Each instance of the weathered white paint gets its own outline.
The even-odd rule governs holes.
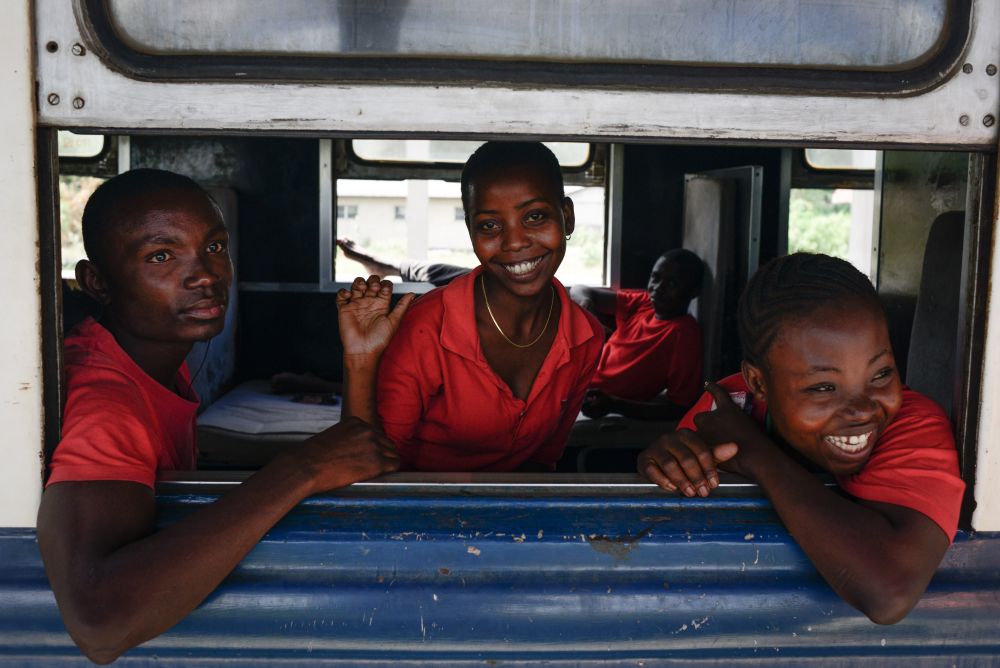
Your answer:
[[[1000,383],[991,373],[1000,373],[1000,288],[997,284],[997,273],[1000,269],[1000,236],[997,232],[1000,224],[1000,207],[995,200],[993,211],[993,245],[990,272],[990,285],[987,300],[987,315],[985,348],[982,363],[982,380],[978,435],[977,465],[974,497],[977,505],[972,518],[972,527],[978,531],[1000,531],[1000,441],[997,436],[1000,432]]]
[[[0,527],[33,527],[41,491],[40,458],[43,426],[39,278],[36,265],[39,256],[36,189],[35,185],[34,112],[29,2],[7,3],[0,28],[0,116],[4,122],[4,131],[0,143],[0,298],[5,310],[4,326],[0,328],[0,348],[4,360],[0,370],[0,424],[4,433],[0,448]]]
[[[40,122],[65,127],[124,128],[165,128],[177,130],[254,130],[359,133],[546,136],[550,137],[703,139],[916,144],[991,145],[997,140],[997,124],[987,128],[981,120],[1000,106],[1000,76],[987,76],[986,64],[998,62],[1000,4],[993,0],[976,1],[973,41],[966,59],[974,66],[971,74],[960,73],[934,91],[908,98],[827,97],[576,89],[544,89],[434,85],[367,85],[224,83],[162,83],[131,80],[107,68],[90,50],[82,57],[73,55],[69,46],[82,39],[69,3],[64,0],[37,0]],[[43,47],[51,39],[64,46],[50,54]],[[46,103],[50,92],[61,96],[58,106]],[[75,110],[71,101],[78,96],[85,104]],[[963,114],[970,120],[964,127],[958,120]]]

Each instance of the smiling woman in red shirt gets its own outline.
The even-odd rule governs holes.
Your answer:
[[[756,482],[794,538],[835,592],[878,624],[896,623],[917,604],[956,532],[964,489],[950,423],[944,412],[929,399],[903,386],[895,366],[886,317],[876,292],[868,278],[844,260],[818,254],[798,253],[772,260],[751,278],[738,305],[738,323],[743,351],[742,373],[708,386],[709,391],[680,422],[678,431],[662,436],[639,456],[638,471],[666,490],[707,497],[719,483],[717,466]],[[832,474],[841,489],[826,487],[816,473]]]
[[[597,365],[604,332],[596,319],[571,301],[562,285],[554,277],[574,228],[573,202],[564,195],[561,172],[555,156],[543,144],[490,142],[480,147],[466,163],[462,177],[462,195],[471,242],[481,265],[467,275],[422,297],[409,311],[382,360],[379,373],[378,410],[386,434],[396,443],[404,469],[431,471],[486,471],[551,470],[560,456]]]

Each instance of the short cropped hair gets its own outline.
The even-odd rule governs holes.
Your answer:
[[[506,142],[492,141],[482,144],[468,159],[462,171],[461,184],[461,195],[467,223],[471,206],[469,197],[471,186],[484,172],[510,169],[526,166],[533,166],[541,168],[546,177],[560,197],[564,197],[564,188],[562,172],[558,160],[551,150],[540,142]]]
[[[664,253],[659,257],[667,261],[676,263],[680,269],[681,275],[687,282],[692,291],[696,293],[699,290],[704,279],[705,268],[704,263],[699,256],[687,249],[680,248],[671,250]]]
[[[791,319],[807,317],[821,308],[833,305],[854,304],[871,307],[884,316],[884,311],[872,283],[867,277],[847,261],[823,254],[796,253],[776,258],[760,268],[749,281],[739,301],[738,312],[738,326],[744,360],[762,369],[766,368],[766,355],[777,337],[783,323]]]
[[[205,197],[217,208],[214,201],[200,185],[188,177],[164,170],[154,169],[136,169],[125,172],[110,179],[97,188],[86,204],[82,218],[82,231],[85,251],[89,259],[100,267],[103,256],[104,244],[108,233],[127,220],[130,213],[126,203],[144,195],[166,191],[176,191],[197,193]]]

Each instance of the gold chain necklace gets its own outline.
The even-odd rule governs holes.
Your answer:
[[[481,286],[485,304],[489,315],[496,328],[505,341],[511,345],[518,348],[529,348],[538,342],[546,332],[550,320],[554,305],[555,292],[554,287],[550,286],[551,290],[551,295],[550,304],[547,317],[541,333],[533,340],[529,343],[525,344],[520,344],[516,343],[506,336],[497,321],[493,314],[490,306],[485,288],[485,279],[481,273]]]

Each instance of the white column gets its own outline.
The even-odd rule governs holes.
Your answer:
[[[850,192],[852,197],[851,210],[851,223],[849,241],[848,260],[862,272],[874,279],[872,272],[872,255],[873,233],[875,225],[874,206],[874,190],[855,189]]]
[[[976,478],[974,496],[977,505],[972,517],[972,527],[978,531],[1000,531],[1000,439],[1000,385],[996,376],[1000,373],[1000,292],[996,284],[997,273],[1000,269],[1000,236],[998,232],[997,208],[994,206],[993,235],[993,246],[989,276],[992,289],[988,292],[985,348],[982,363],[981,401],[979,413]]]
[[[38,263],[39,258],[34,131],[35,124],[30,9],[32,2],[7,2],[4,21],[0,22],[0,98],[0,118],[4,118],[4,131],[0,139],[0,301],[4,306],[4,323],[0,330],[0,348],[4,360],[0,368],[0,424],[4,433],[0,445],[0,527],[34,527],[41,489],[41,457],[43,434],[41,323]]]
[[[406,223],[407,257],[411,259],[423,260],[427,258],[428,248],[428,235],[429,182],[425,180],[411,180],[406,181],[407,187],[405,219]]]
[[[407,243],[407,258],[421,260],[427,259],[428,247],[428,235],[429,185],[427,180],[411,180],[407,180],[407,190],[405,208],[406,233]],[[408,159],[430,162],[430,142],[426,140],[411,140],[406,143],[406,153]]]

